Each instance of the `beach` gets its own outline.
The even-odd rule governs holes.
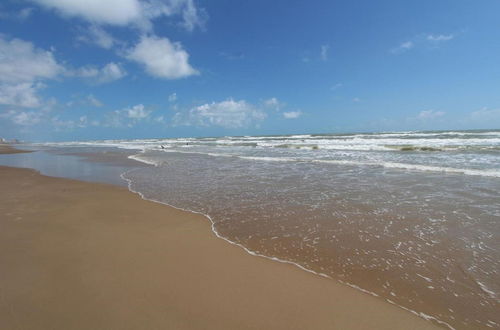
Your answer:
[[[0,154],[10,154],[23,153],[27,153],[31,151],[27,151],[14,148],[11,146],[7,144],[4,144],[0,143]]]
[[[381,300],[333,281],[304,271],[294,266],[251,255],[240,248],[216,237],[212,232],[207,218],[146,200],[122,187],[43,176],[33,170],[4,167],[0,167],[0,226],[0,290],[0,329],[431,329],[436,327],[432,323]]]

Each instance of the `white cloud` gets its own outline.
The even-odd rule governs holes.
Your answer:
[[[410,49],[414,47],[414,43],[410,41],[409,41],[402,43],[400,46],[401,49]]]
[[[170,16],[181,15],[183,20],[181,24],[187,31],[193,31],[196,27],[203,28],[207,17],[205,10],[197,8],[193,0],[170,0],[166,1],[156,0],[150,0],[146,1],[141,1],[143,12],[143,16],[147,19],[151,20],[163,16],[172,17]]]
[[[111,62],[107,64],[102,68],[100,77],[99,77],[98,81],[102,83],[109,82],[123,78],[127,74],[125,70],[118,64]]]
[[[435,119],[441,117],[445,115],[445,112],[441,111],[427,110],[423,110],[417,115],[417,119],[422,120],[430,120]]]
[[[190,32],[197,27],[203,28],[206,16],[203,10],[197,8],[193,0],[88,0],[31,0],[46,8],[54,10],[65,17],[78,17],[95,24],[103,24],[120,26],[133,25],[143,30],[152,30],[152,20],[164,16],[170,17],[176,15],[182,16],[182,21],[181,25]]]
[[[124,127],[132,127],[136,124],[144,120],[149,121],[152,111],[147,109],[143,104],[137,104],[137,105],[119,110],[114,111],[106,114],[103,126],[108,127],[113,127],[117,128]]]
[[[183,9],[182,10],[182,16],[184,21],[182,25],[189,31],[195,30],[193,29],[198,26],[198,27],[203,28],[206,20],[207,16],[204,10],[199,10],[195,5],[193,0],[186,1]]]
[[[12,117],[12,121],[17,124],[19,125],[26,126],[31,126],[36,124],[40,122],[40,120],[41,114],[37,112],[21,112]]]
[[[102,107],[103,105],[103,103],[95,97],[93,97],[95,96],[91,94],[87,96],[87,100],[90,105],[97,107]]]
[[[154,117],[154,121],[158,123],[163,124],[165,123],[165,120],[164,116],[159,116],[155,118]]]
[[[483,108],[480,110],[475,111],[470,114],[470,120],[489,122],[489,124],[493,127],[497,126],[496,127],[500,126],[500,109],[493,109]]]
[[[37,94],[38,90],[44,85],[27,82],[27,83],[12,84],[4,83],[0,83],[0,105],[7,105],[23,107],[32,108],[38,107],[43,103],[40,99]]]
[[[391,50],[392,53],[397,54],[405,52],[411,49],[415,46],[414,42],[410,41],[407,41],[400,44],[400,45],[396,47]]]
[[[265,107],[278,111],[283,107],[284,107],[285,104],[279,101],[276,97],[272,97],[272,98],[265,100],[264,99],[264,103]]]
[[[88,94],[88,95],[82,97],[81,95],[75,95],[73,96],[73,100],[70,101],[65,104],[67,107],[80,106],[89,107],[87,106],[98,107],[102,107],[104,104],[92,94]]]
[[[139,1],[135,0],[74,0],[70,1],[66,0],[32,0],[35,2],[47,8],[54,9],[59,13],[68,17],[79,17],[94,23],[108,24],[113,25],[125,25],[140,19],[141,15],[141,6]]]
[[[326,61],[328,59],[328,55],[329,45],[322,45],[321,48],[320,57],[321,55],[321,60]]]
[[[171,102],[171,103],[176,101],[177,99],[177,95],[175,92],[171,94],[168,97],[168,101]]]
[[[42,114],[39,112],[32,111],[24,112],[26,111],[19,112],[12,110],[10,110],[5,113],[1,114],[0,113],[0,117],[9,119],[14,123],[21,126],[32,126],[38,124],[41,120]]]
[[[146,118],[150,115],[151,111],[145,109],[145,108],[143,104],[139,104],[134,106],[133,107],[122,110],[126,114],[128,118],[139,120]]]
[[[426,39],[429,41],[434,42],[440,42],[452,40],[454,37],[454,35],[453,34],[447,35],[434,35],[430,34],[432,35],[428,35]]]
[[[89,126],[89,120],[88,120],[87,116],[82,116],[77,119],[79,120],[63,120],[56,116],[51,119],[51,122],[57,131],[64,130],[72,130],[76,128],[85,128]],[[99,126],[99,122],[97,121],[91,121],[90,125],[95,126]]]
[[[78,40],[85,42],[89,44],[93,44],[105,49],[111,49],[118,41],[110,34],[98,25],[91,25],[87,30],[83,31],[82,35],[78,36]]]
[[[155,77],[169,79],[176,79],[198,74],[198,71],[191,67],[189,63],[189,54],[185,51],[180,43],[176,42],[172,42],[167,38],[161,38],[154,36],[142,36],[140,42],[134,47],[128,50],[125,56],[127,59],[135,61],[143,65],[147,73]]]
[[[74,76],[75,75],[82,78],[88,79],[93,82],[98,84],[107,83],[117,80],[121,79],[127,75],[126,71],[123,69],[121,65],[113,62],[111,62],[99,69],[93,66],[88,66],[80,68],[74,72]]]
[[[358,103],[362,101],[359,97],[355,97],[354,99],[353,97],[353,102]]]
[[[20,10],[17,16],[17,18],[21,20],[25,20],[31,16],[34,10],[34,8],[28,7]]]
[[[300,111],[292,111],[288,112],[283,112],[283,115],[285,119],[295,119],[300,117],[303,113]]]
[[[218,103],[214,102],[201,105],[191,109],[187,114],[177,112],[173,119],[174,125],[216,126],[227,128],[240,128],[250,126],[252,123],[264,120],[267,116],[265,112],[255,107],[243,100],[239,101],[234,101],[232,98]]]
[[[42,80],[53,79],[57,78],[65,70],[63,66],[57,63],[52,52],[37,48],[30,42],[25,41],[18,39],[7,40],[0,35],[0,104],[27,107],[35,107],[40,106],[41,102],[36,92],[43,87]]]
[[[27,18],[31,17],[35,9],[31,7],[21,8],[23,9],[17,10],[13,10],[1,11],[2,7],[0,4],[0,19],[11,20],[23,21],[29,19]]]
[[[391,48],[391,53],[396,54],[400,54],[410,50],[414,48],[427,47],[436,48],[438,44],[452,40],[455,36],[452,34],[447,35],[441,34],[429,34],[427,35],[423,34],[419,34],[409,40],[402,43],[398,46],[392,49]]]
[[[64,69],[55,59],[52,52],[37,48],[30,42],[25,41],[18,39],[6,40],[0,36],[0,82],[7,83],[20,83],[33,82],[39,79],[52,79],[58,76]]]
[[[100,70],[93,66],[86,66],[80,68],[74,72],[74,75],[84,78],[93,78],[99,75]]]

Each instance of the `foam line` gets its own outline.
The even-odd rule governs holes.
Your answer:
[[[231,244],[239,247],[252,256],[260,257],[274,261],[295,266],[302,270],[315,275],[334,280],[341,284],[346,285],[359,291],[379,298],[379,295],[373,292],[364,289],[358,286],[342,280],[335,279],[326,274],[314,271],[294,262],[274,257],[267,256],[253,251],[239,243],[233,241],[219,234],[215,226],[215,223],[211,217],[207,214],[175,206],[171,204],[154,199],[146,198],[142,192],[132,189],[132,180],[127,178],[126,174],[139,169],[132,169],[121,174],[120,177],[127,182],[128,189],[133,193],[137,194],[144,200],[150,201],[171,207],[183,211],[201,215],[209,220],[211,224],[211,229],[217,238],[221,239]],[[447,327],[452,330],[456,330],[451,325],[434,317],[427,314],[409,309],[394,302],[388,299],[384,299],[388,302],[400,308],[424,319],[428,321],[434,321]]]
[[[196,154],[206,155],[214,157],[234,157],[249,160],[275,162],[306,162],[332,164],[354,166],[364,166],[381,167],[395,169],[425,172],[437,172],[473,176],[482,176],[487,177],[500,178],[500,171],[492,170],[486,170],[466,169],[447,167],[434,166],[391,162],[368,162],[344,160],[329,160],[307,159],[284,157],[267,157],[243,156],[228,154],[193,151],[167,150],[161,150],[165,152],[177,153]],[[129,157],[130,158],[146,163],[146,160]]]

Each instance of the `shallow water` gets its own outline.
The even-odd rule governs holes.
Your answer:
[[[81,142],[50,145],[54,147],[90,148],[94,150],[113,147],[142,151],[131,157],[153,166],[125,170],[122,176],[129,181],[131,189],[141,193],[143,197],[209,215],[218,234],[259,254],[293,262],[313,271],[336,279],[371,293],[441,324],[457,328],[500,328],[500,316],[500,131],[463,132],[419,132],[370,134],[203,138]]]
[[[127,183],[121,178],[121,174],[131,169],[145,167],[139,163],[134,164],[126,161],[126,157],[130,155],[129,151],[118,150],[115,148],[87,148],[63,148],[51,149],[46,147],[30,146],[22,149],[35,150],[35,152],[30,153],[8,154],[0,155],[0,165],[7,166],[29,168],[34,169],[47,176],[61,177],[93,182],[100,182],[123,186],[127,186]],[[103,152],[110,153],[121,158],[122,161],[110,162],[108,157],[102,155]],[[81,161],[89,158],[84,155],[92,155],[91,161]],[[73,153],[79,152],[78,156]]]

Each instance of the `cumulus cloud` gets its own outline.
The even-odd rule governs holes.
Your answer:
[[[32,43],[18,39],[7,40],[0,35],[0,104],[25,107],[35,107],[40,106],[41,102],[36,92],[43,87],[41,81],[49,79],[54,79],[64,72],[64,67],[57,62],[52,52],[37,48]]]
[[[196,27],[202,27],[206,18],[204,11],[197,8],[193,0],[105,0],[74,0],[70,1],[66,0],[31,0],[44,7],[55,11],[65,17],[78,17],[94,24],[101,24],[120,26],[133,25],[143,30],[151,30],[152,26],[152,20],[164,16],[168,17],[178,15],[182,17],[182,21],[181,25],[187,30],[191,31]]]
[[[72,130],[76,128],[85,128],[89,126],[98,126],[100,125],[99,121],[94,120],[90,121],[87,116],[81,116],[77,119],[73,120],[65,120],[61,119],[57,116],[52,118],[50,122],[51,122],[56,131],[59,131]]]
[[[44,106],[44,101],[39,97],[38,92],[45,87],[44,81],[58,78],[62,76],[74,76],[83,78],[99,84],[113,81],[124,77],[127,74],[120,64],[111,62],[100,68],[92,66],[87,66],[74,70],[70,70],[65,67],[56,60],[52,51],[49,51],[35,47],[31,42],[18,39],[7,39],[0,35],[0,105],[6,105],[18,107],[25,107],[32,108]]]
[[[127,74],[125,70],[122,68],[120,64],[115,64],[117,63],[110,62],[103,67],[99,76],[98,79],[99,82],[104,83],[109,82],[123,78]]]
[[[84,30],[82,34],[78,37],[78,40],[82,41],[89,44],[92,44],[105,49],[111,49],[118,41],[110,34],[101,27],[97,25],[92,25],[86,30]]]
[[[143,104],[139,104],[129,108],[123,110],[126,114],[128,118],[140,120],[146,118],[150,115],[151,111],[145,109],[145,107]]]
[[[141,1],[143,12],[143,16],[147,19],[151,20],[163,16],[172,17],[170,16],[179,15],[182,17],[182,21],[180,25],[189,31],[193,31],[196,27],[203,28],[207,17],[206,12],[202,9],[197,8],[193,0],[151,0],[147,1]]]
[[[42,114],[38,112],[34,111],[23,111],[19,112],[12,110],[10,110],[2,114],[0,114],[0,117],[9,119],[10,120],[15,124],[22,126],[32,126],[38,124],[41,120]]]
[[[148,74],[155,77],[167,79],[176,79],[198,74],[200,73],[189,64],[189,54],[185,51],[180,43],[176,42],[172,42],[167,38],[161,38],[154,36],[142,36],[138,44],[134,47],[128,50],[125,55],[127,59],[135,61],[143,66]]]
[[[173,119],[174,125],[214,126],[217,126],[225,128],[238,128],[247,127],[254,123],[264,120],[267,116],[265,112],[257,108],[243,100],[237,101],[231,99],[220,102],[214,102],[201,105],[191,109],[185,114],[178,112]]]
[[[18,39],[6,40],[0,36],[0,82],[9,83],[18,83],[33,82],[39,79],[51,79],[56,77],[63,71],[63,67],[56,62],[52,52],[37,48],[30,42],[25,41]]]
[[[37,112],[22,112],[18,113],[12,117],[12,121],[17,124],[19,125],[26,126],[31,126],[39,123],[40,121],[41,114]]]
[[[107,114],[104,122],[104,126],[117,128],[122,127],[132,127],[136,124],[144,120],[149,120],[151,115],[152,111],[147,109],[143,104],[137,104],[137,105],[119,110],[114,111]]]
[[[78,106],[82,106],[89,107],[87,106],[98,107],[102,107],[104,104],[97,98],[92,94],[89,94],[84,96],[80,95],[73,95],[73,100],[70,101],[65,104],[67,107]]]
[[[285,105],[275,97],[272,97],[272,98],[265,100],[264,99],[264,103],[265,107],[278,111]]]
[[[28,82],[26,83],[11,84],[5,83],[0,83],[0,104],[30,108],[39,107],[42,103],[40,99],[37,94],[38,90],[44,85],[35,83]]]
[[[47,8],[53,9],[64,16],[69,17],[79,17],[91,22],[104,24],[117,25],[125,25],[139,19],[141,15],[141,6],[139,1],[135,0],[108,0],[104,1],[100,0],[75,0],[71,1],[65,0],[32,0],[35,2]]]
[[[300,117],[303,113],[300,111],[292,111],[288,112],[283,112],[283,117],[286,119],[296,119]]]
[[[111,62],[100,68],[93,66],[86,66],[78,69],[73,73],[75,76],[83,78],[98,84],[108,83],[113,81],[118,80],[126,76],[127,72],[123,69],[121,65],[113,62]]]

